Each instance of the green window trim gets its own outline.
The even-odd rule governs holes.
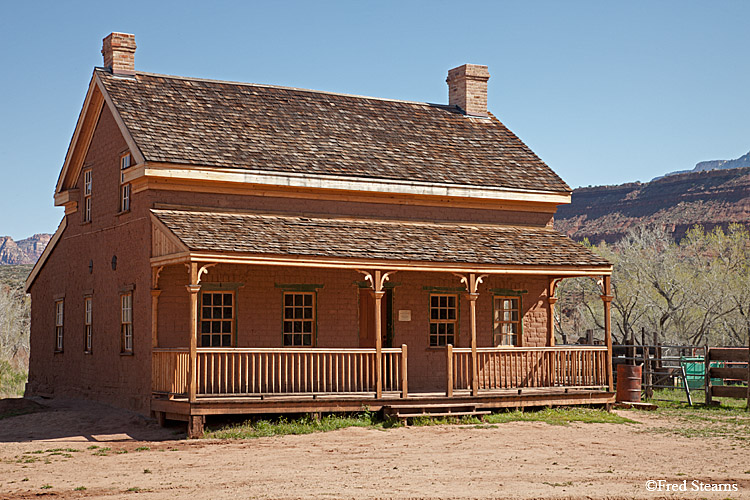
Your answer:
[[[512,347],[521,347],[524,345],[523,330],[523,320],[524,316],[523,311],[523,301],[522,294],[528,291],[517,291],[501,289],[496,289],[491,291],[498,290],[511,293],[493,293],[492,299],[491,316],[491,320],[490,324],[492,328],[491,332],[492,336],[492,345],[496,347],[495,336],[495,311],[496,313],[495,302],[497,298],[510,298],[518,300],[518,331],[516,335],[517,339],[516,344]]]
[[[317,308],[318,302],[318,296],[317,288],[322,288],[322,285],[307,285],[318,287],[311,290],[305,290],[283,289],[282,293],[281,336],[281,347],[296,347],[311,348],[317,346],[318,328],[318,312]],[[311,322],[312,326],[311,339],[310,344],[304,346],[304,337],[301,338],[302,343],[298,345],[285,343],[285,335],[291,335],[293,340],[294,333],[298,333],[304,335],[304,331],[296,332],[285,332],[285,322],[293,323],[297,320],[301,320],[304,326],[305,318],[286,318],[286,307],[287,309],[286,298],[288,295],[299,295],[303,296],[307,295],[312,296],[312,311],[313,317]],[[304,309],[306,306],[303,299],[303,304],[299,306]],[[294,309],[295,305],[290,306]]]
[[[199,347],[236,347],[238,339],[237,326],[237,313],[238,309],[236,288],[219,287],[215,286],[221,284],[202,284],[199,300],[198,323],[198,343]],[[205,295],[232,295],[231,314],[231,322],[230,345],[208,346],[203,346],[203,322],[209,320],[214,318],[204,318],[204,307],[210,307],[212,311],[211,315],[213,316],[213,312],[217,306],[212,299],[210,306],[205,304]],[[205,332],[211,337],[217,334],[214,332]],[[226,320],[222,317],[218,320],[222,322]],[[222,310],[227,306],[221,304]],[[219,335],[223,335],[222,331]]]
[[[460,335],[460,327],[461,317],[460,313],[461,297],[461,293],[431,293],[427,295],[428,317],[428,323],[429,327],[428,334],[428,347],[433,348],[437,347],[439,348],[446,347],[449,342],[443,345],[439,345],[439,340],[440,332],[435,333],[437,343],[433,345],[431,337],[433,336],[432,329],[433,320],[432,317],[432,297],[455,297],[455,318],[452,324],[454,325],[453,338],[453,343],[450,345],[457,346]],[[438,321],[433,324],[438,324],[442,322],[438,317]],[[461,290],[466,291],[462,287]]]
[[[275,283],[274,287],[282,290],[286,292],[317,292],[318,289],[324,288],[324,284],[285,284]]]

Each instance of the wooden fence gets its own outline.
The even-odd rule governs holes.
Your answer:
[[[478,390],[486,390],[511,389],[537,387],[602,387],[608,385],[607,376],[607,348],[603,346],[562,346],[558,347],[537,347],[521,348],[515,347],[477,348]],[[449,348],[447,357],[449,388],[448,393],[452,394],[452,389],[470,389],[472,373],[471,364],[471,348]]]
[[[750,363],[750,348],[719,348],[707,347],[705,359],[706,373],[705,382],[706,404],[713,404],[713,397],[724,397],[746,399],[748,407],[750,407]],[[723,379],[725,385],[713,385],[711,379],[714,378]],[[727,380],[737,383],[737,385],[726,385]],[[747,385],[740,385],[743,381]],[[723,366],[713,366],[718,364]]]

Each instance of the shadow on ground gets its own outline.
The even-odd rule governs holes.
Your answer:
[[[161,428],[155,421],[137,413],[89,401],[68,399],[13,398],[0,400],[0,442],[20,442],[43,441],[78,442],[160,441],[185,439],[185,425],[177,423],[173,426]]]

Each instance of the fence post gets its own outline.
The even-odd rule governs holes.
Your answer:
[[[711,390],[710,363],[710,349],[707,344],[704,348],[705,374],[704,380],[705,394],[705,404],[709,406],[713,404]]]
[[[642,345],[642,349],[644,362],[644,382],[646,398],[649,399],[653,397],[653,381],[651,372],[651,368],[649,347],[645,345]]]
[[[447,356],[446,363],[446,375],[447,379],[446,396],[451,398],[453,395],[453,346],[450,344],[448,344],[446,350]]]
[[[408,366],[407,357],[407,344],[402,344],[401,348],[402,352],[401,363],[401,372],[402,378],[401,382],[402,388],[402,398],[407,398],[408,392],[408,381],[407,370]]]

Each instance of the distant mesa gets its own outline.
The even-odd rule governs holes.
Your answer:
[[[17,242],[8,236],[0,236],[0,265],[10,265],[35,264],[53,235],[44,233],[37,234]]]
[[[685,173],[692,172],[707,171],[719,169],[729,169],[750,167],[750,151],[748,153],[736,159],[730,160],[716,160],[704,161],[697,163],[695,167],[691,170],[686,170],[671,172],[659,177],[654,178],[653,180],[657,180],[669,176]]]
[[[732,223],[741,223],[750,229],[750,153],[736,160],[699,163],[694,170],[683,173],[673,173],[646,183],[635,182],[614,186],[603,186],[580,188],[573,190],[571,204],[560,206],[555,216],[555,228],[579,242],[587,237],[591,243],[607,242],[612,243],[622,238],[629,229],[643,225],[657,225],[666,229],[679,241],[693,225],[699,224],[709,231],[718,226],[725,228]],[[741,168],[731,166],[746,164]]]

